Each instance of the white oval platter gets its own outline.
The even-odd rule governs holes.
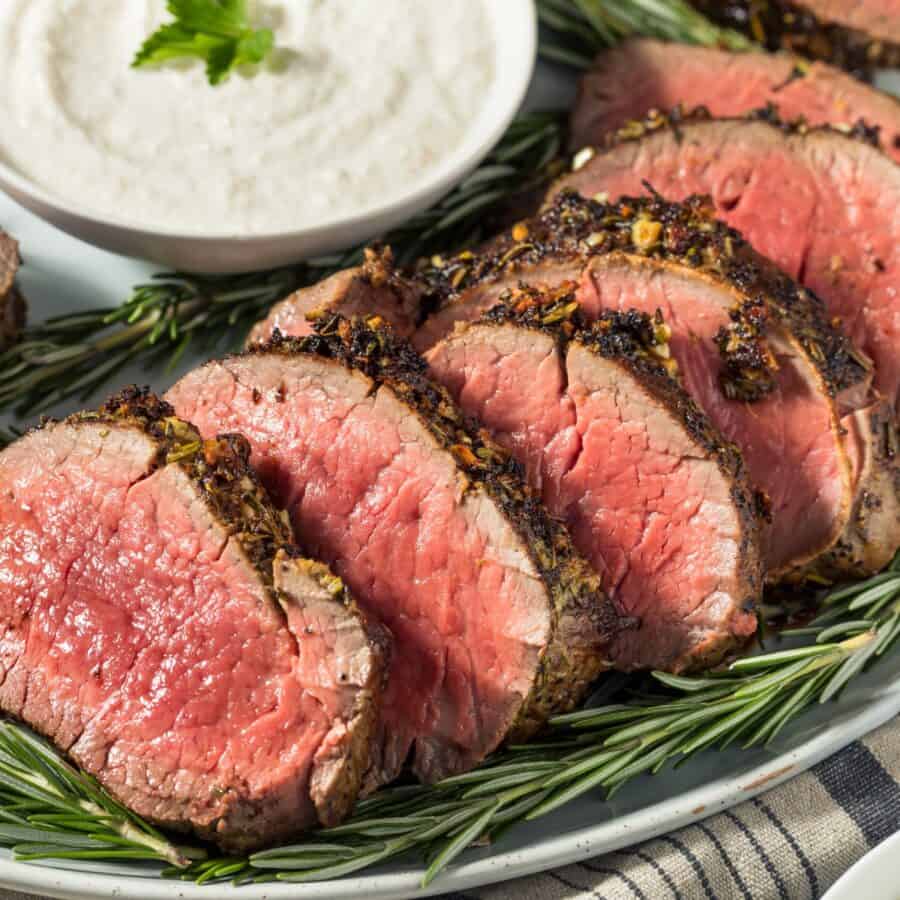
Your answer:
[[[588,795],[543,819],[515,829],[492,847],[469,850],[425,892],[419,889],[422,870],[413,858],[335,882],[314,884],[264,884],[233,888],[228,885],[197,886],[158,878],[154,867],[63,863],[24,864],[12,861],[8,852],[0,850],[0,886],[53,898],[126,898],[130,900],[289,900],[337,900],[363,896],[372,900],[433,896],[515,878],[616,850],[684,826],[749,799],[807,769],[900,713],[900,653],[895,653],[853,684],[837,702],[814,708],[790,726],[770,749],[700,754],[683,767],[636,780],[607,804],[599,794]],[[61,233],[0,194],[0,224],[20,239],[27,264],[21,279],[35,321],[54,314],[122,302],[132,285],[146,279],[156,268],[98,250]],[[546,75],[537,86],[541,105],[552,103],[567,91],[565,84],[551,82]],[[185,359],[176,371],[153,382],[161,391],[201,359]],[[147,376],[138,369],[122,373],[118,383],[146,382]],[[0,425],[11,423],[10,417],[0,415]]]

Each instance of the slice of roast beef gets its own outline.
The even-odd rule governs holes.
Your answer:
[[[509,455],[468,424],[446,392],[425,378],[425,362],[381,323],[330,316],[318,322],[316,333],[301,340],[279,339],[241,356],[210,364],[186,377],[167,396],[183,416],[191,416],[204,434],[240,427],[253,446],[253,460],[265,484],[289,511],[303,541],[350,585],[367,609],[392,630],[395,648],[386,694],[378,757],[368,781],[370,787],[395,778],[411,751],[414,773],[428,782],[473,767],[507,737],[521,738],[532,733],[551,713],[572,708],[607,664],[606,646],[617,621],[591,567],[575,551],[564,528],[548,516]]]
[[[541,493],[548,510],[566,523],[578,548],[603,576],[605,589],[625,614],[640,619],[640,629],[618,636],[611,657],[619,669],[655,668],[673,672],[708,668],[756,632],[755,604],[763,582],[755,499],[746,481],[739,451],[719,435],[665,367],[672,365],[663,320],[635,312],[602,312],[592,328],[582,328],[574,294],[566,285],[545,293],[533,288],[514,292],[475,323],[461,326],[427,354],[431,373],[447,386],[466,413],[479,418],[525,467],[530,482]]]
[[[893,484],[889,493],[883,481],[886,463],[872,452],[858,450],[859,474],[851,468],[853,448],[844,440],[839,422],[842,401],[867,394],[867,363],[828,322],[818,301],[757,254],[737,233],[711,218],[703,200],[673,205],[654,197],[605,204],[565,193],[537,219],[520,224],[478,257],[450,259],[439,269],[424,273],[444,302],[416,334],[417,344],[425,350],[450,332],[457,321],[472,321],[520,282],[550,286],[576,281],[583,312],[590,322],[604,309],[636,308],[652,315],[659,309],[673,332],[671,346],[687,390],[724,436],[741,447],[752,482],[770,498],[773,520],[767,539],[766,558],[771,578],[805,571],[863,573],[890,561],[896,532]],[[882,535],[875,543],[859,539],[859,518],[866,517],[868,535]]]
[[[653,111],[667,111],[679,106],[687,110],[703,106],[715,117],[740,116],[773,103],[785,120],[805,119],[810,125],[835,124],[852,125],[861,119],[871,126],[879,126],[884,147],[895,160],[900,160],[900,103],[894,98],[825,63],[809,63],[789,54],[733,53],[720,49],[648,40],[631,40],[601,54],[582,80],[570,123],[570,145],[573,151],[592,145],[601,146],[609,134],[626,127],[630,121],[645,119]]]
[[[796,3],[785,0],[692,0],[692,4],[718,23],[741,31],[770,50],[784,49],[810,58],[824,60],[847,70],[861,78],[870,79],[876,66],[892,68],[900,65],[900,12],[894,0],[806,0]]]
[[[196,833],[228,850],[242,851],[289,838],[314,825],[336,825],[353,805],[368,757],[384,679],[384,636],[362,618],[340,581],[323,566],[298,557],[286,518],[272,507],[248,465],[249,447],[239,435],[207,440],[153,396],[129,389],[95,413],[80,414],[33,431],[0,453],[0,707],[48,737],[128,808],[160,825]]]
[[[875,362],[875,387],[900,410],[900,297],[896,288],[900,274],[900,167],[865,140],[830,129],[787,125],[769,117],[740,120],[714,120],[698,115],[673,124],[656,117],[652,130],[636,126],[628,131],[635,139],[621,136],[608,151],[599,153],[574,173],[562,179],[554,190],[573,189],[589,197],[602,192],[613,198],[641,191],[644,179],[651,179],[654,189],[675,200],[697,193],[711,196],[718,215],[742,234],[754,247],[823,300],[830,316],[836,317],[855,344]]]
[[[0,350],[10,343],[14,342],[25,323],[26,305],[23,297],[16,283],[16,279],[21,263],[18,243],[7,233],[0,229]]]
[[[400,336],[408,337],[418,324],[421,299],[421,288],[414,280],[406,277],[395,267],[390,249],[382,248],[374,249],[368,248],[362,266],[341,271],[311,287],[301,289],[273,307],[268,316],[254,327],[248,339],[248,346],[267,341],[277,332],[283,335],[301,337],[312,333],[314,319],[336,312],[348,318],[377,314],[389,321]]]

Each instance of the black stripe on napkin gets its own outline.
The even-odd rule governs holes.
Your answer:
[[[598,866],[588,863],[578,863],[584,868],[594,873],[609,876],[620,879],[633,893],[639,900],[648,900],[647,896],[641,889],[637,883],[632,879],[623,873],[613,869]]]
[[[776,828],[797,856],[803,868],[810,886],[811,895],[814,899],[820,896],[819,883],[815,872],[808,858],[795,839],[769,805],[759,798],[755,798],[752,802],[770,821]]]
[[[828,758],[816,765],[812,771],[829,794],[855,822],[869,847],[873,847],[894,834],[900,827],[900,785],[891,777],[871,751],[860,742],[855,742],[843,751]]]
[[[658,862],[649,855],[639,850],[626,851],[631,853],[640,859],[649,866],[654,869],[666,885],[671,891],[676,900],[682,900],[682,896],[672,878],[662,867]]]
[[[785,883],[775,868],[771,860],[757,839],[743,821],[730,811],[725,811],[724,816],[734,823],[752,846],[761,859],[766,870],[777,887],[781,900],[790,900]]]
[[[716,900],[715,896],[712,892],[707,876],[696,856],[678,839],[668,836],[662,836],[659,841],[666,843],[680,851],[687,860],[695,872],[709,900]]]
[[[712,831],[703,824],[698,824],[696,827],[708,838],[715,848],[739,889],[744,900],[752,900],[752,896],[736,867],[725,851],[721,843]]]

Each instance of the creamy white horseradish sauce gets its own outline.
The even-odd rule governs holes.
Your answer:
[[[233,73],[223,85],[210,87],[201,61],[176,62],[161,68],[132,69],[129,64],[142,41],[166,19],[165,0],[1,0],[0,5],[0,122],[0,159],[69,206],[148,227],[212,235],[259,234],[294,230],[362,212],[406,193],[458,147],[470,122],[479,114],[495,75],[495,44],[484,0],[291,0],[255,3],[253,25],[274,29],[277,49],[256,72]]]

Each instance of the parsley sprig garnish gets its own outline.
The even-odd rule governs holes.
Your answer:
[[[250,24],[246,0],[168,0],[167,7],[176,20],[163,25],[147,39],[136,55],[132,64],[135,68],[179,58],[199,58],[205,61],[208,80],[213,86],[221,83],[233,69],[241,65],[262,63],[274,46],[274,35],[270,29],[254,29]]]

